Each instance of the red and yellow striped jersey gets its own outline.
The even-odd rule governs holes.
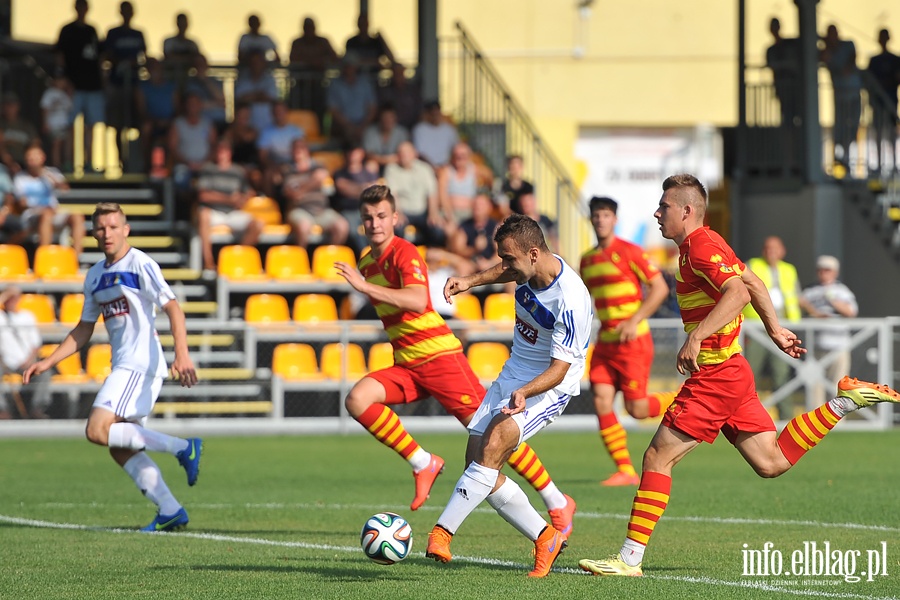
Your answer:
[[[740,277],[746,267],[720,235],[705,225],[689,234],[680,246],[679,269],[676,275],[676,292],[685,332],[690,333],[711,312],[722,296],[721,290],[726,282],[735,277]],[[742,350],[738,340],[743,316],[739,313],[731,322],[701,342],[701,349],[696,362],[701,365],[719,364]]]
[[[439,314],[433,310],[430,296],[425,313],[404,311],[391,304],[376,301],[369,297],[383,325],[394,350],[394,364],[409,367],[424,363],[438,356],[446,354],[462,352],[462,345]],[[376,259],[369,252],[359,260],[359,270],[368,282],[381,286],[394,289],[412,286],[428,286],[427,268],[415,245],[399,237],[394,237],[382,255]]]
[[[657,267],[649,262],[647,255],[639,246],[616,237],[608,248],[593,248],[582,256],[580,264],[580,274],[589,290],[594,303],[596,315],[601,323],[598,340],[602,342],[617,342],[620,336],[614,329],[619,323],[632,317],[639,309],[643,300],[643,292],[642,285],[660,273]],[[649,324],[644,320],[638,326],[638,335],[649,333]]]

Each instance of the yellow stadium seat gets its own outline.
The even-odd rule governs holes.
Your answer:
[[[266,252],[265,265],[265,271],[267,275],[275,279],[283,280],[290,279],[302,279],[311,277],[311,271],[308,253],[306,249],[295,245],[281,245],[272,247]]]
[[[282,217],[280,208],[275,200],[266,196],[255,196],[248,199],[241,209],[251,214],[256,218],[262,221],[266,225],[282,225]]]
[[[232,279],[241,280],[254,280],[263,278],[262,263],[258,249],[252,246],[232,245],[221,248],[218,260],[218,273],[222,276]]]
[[[356,268],[357,264],[355,254],[351,248],[347,246],[337,245],[324,245],[316,248],[313,253],[312,262],[312,267],[313,275],[320,279],[334,281],[345,281],[334,266],[335,262],[340,261],[348,263],[352,268]]]
[[[287,300],[282,296],[275,294],[254,294],[247,299],[244,317],[247,322],[254,323],[260,323],[283,322],[291,320]]]
[[[455,316],[461,320],[472,321],[481,321],[483,318],[481,305],[479,300],[475,295],[465,293],[457,295],[452,298],[452,302],[456,307],[456,311]]]
[[[111,371],[111,346],[108,344],[95,344],[90,347],[87,353],[86,366],[86,371],[88,376],[96,381],[101,381],[108,377]]]
[[[308,322],[331,321],[337,321],[339,317],[336,302],[332,296],[325,294],[303,294],[296,297],[293,306],[293,319],[296,321]]]
[[[342,168],[345,163],[344,155],[342,152],[332,151],[317,151],[311,153],[311,157],[314,161],[319,163],[330,173],[334,173]]]
[[[338,380],[342,379],[344,350],[344,344],[338,343],[330,343],[323,347],[321,358],[321,370],[329,379]],[[346,379],[351,380],[361,379],[367,372],[363,350],[358,344],[348,343],[346,352],[347,362]]]
[[[5,244],[0,244],[0,280],[26,280],[33,279],[33,275],[29,271],[29,265],[26,251],[22,246]]]
[[[491,321],[511,321],[515,319],[515,298],[513,294],[500,292],[491,294],[485,299],[484,308],[484,319]]]
[[[321,134],[318,117],[314,111],[301,109],[289,110],[288,117],[288,121],[293,124],[303,129],[306,140],[311,143],[315,143],[320,142],[324,139]]]
[[[324,375],[320,372],[317,363],[315,350],[309,344],[285,343],[276,346],[273,353],[272,368],[274,374],[291,381],[306,380],[319,380],[324,379]]]
[[[71,355],[58,362],[56,366],[57,373],[51,376],[52,382],[65,383],[78,383],[85,382],[89,379],[82,369],[80,352],[76,352]],[[56,348],[57,344],[49,344],[41,347],[39,351],[39,358],[45,358],[51,354]]]
[[[507,346],[501,343],[495,342],[478,342],[470,345],[467,354],[468,360],[474,372],[479,379],[486,380],[493,380],[497,378],[504,364],[510,358],[509,350]]]
[[[38,324],[53,323],[56,321],[55,312],[53,301],[49,296],[42,294],[22,294],[19,300],[18,309],[27,311],[33,313]]]
[[[81,293],[72,293],[64,295],[60,303],[59,316],[59,322],[68,325],[75,325],[80,321],[84,303],[84,295]]]
[[[393,346],[388,342],[382,342],[371,345],[368,356],[368,367],[370,372],[388,368],[394,365]]]
[[[77,253],[73,248],[59,245],[44,245],[37,248],[34,260],[34,273],[37,278],[54,280],[65,279],[74,279],[79,277],[79,265]]]

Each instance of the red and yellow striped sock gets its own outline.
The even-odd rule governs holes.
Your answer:
[[[645,546],[648,544],[650,536],[668,504],[671,487],[671,477],[657,472],[644,471],[642,475],[639,487],[634,498],[626,538]]]
[[[517,473],[529,482],[536,491],[540,491],[546,487],[552,480],[543,465],[541,460],[530,446],[523,442],[512,454],[506,463]]]
[[[829,431],[837,424],[841,417],[826,403],[818,408],[792,419],[778,437],[777,442],[785,458],[793,465],[809,450],[816,446]]]
[[[392,449],[407,460],[420,447],[411,435],[407,433],[398,416],[386,405],[376,403],[368,407],[356,420],[366,428],[378,441]]]
[[[630,458],[630,456],[627,446],[627,436],[626,432],[619,422],[614,412],[598,416],[599,422],[600,435],[605,446],[610,455],[616,464],[619,471],[624,472],[629,475],[635,475],[636,472]]]

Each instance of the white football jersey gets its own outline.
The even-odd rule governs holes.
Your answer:
[[[167,366],[155,326],[156,307],[161,308],[176,297],[162,276],[159,265],[142,251],[132,247],[122,259],[111,265],[101,261],[91,267],[86,275],[84,287],[85,301],[81,319],[88,322],[96,322],[102,313],[112,349],[112,366],[162,377],[167,375]]]
[[[501,377],[509,377],[524,383],[532,380],[549,367],[551,358],[563,360],[571,365],[563,381],[555,389],[559,394],[579,395],[581,386],[581,380],[585,369],[586,351],[591,338],[593,311],[591,297],[579,274],[557,256],[562,268],[556,279],[546,288],[535,290],[526,283],[517,287],[515,293],[516,324],[510,358],[504,366]]]

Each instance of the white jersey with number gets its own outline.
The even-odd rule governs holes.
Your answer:
[[[92,266],[86,275],[84,287],[85,301],[81,319],[88,322],[96,322],[102,313],[109,336],[112,352],[112,367],[126,369],[159,377],[166,377],[167,366],[155,326],[156,309],[175,299],[173,292],[163,278],[159,265],[142,251],[131,248],[122,259],[108,266],[104,260]]]
[[[586,351],[591,337],[593,312],[591,297],[579,274],[557,256],[561,266],[561,272],[547,288],[533,289],[526,283],[517,287],[515,293],[516,322],[510,359],[504,365],[499,379],[510,378],[524,383],[532,380],[549,367],[551,358],[561,359],[571,365],[563,381],[554,388],[560,394],[576,395],[580,394],[581,380],[585,369]]]

